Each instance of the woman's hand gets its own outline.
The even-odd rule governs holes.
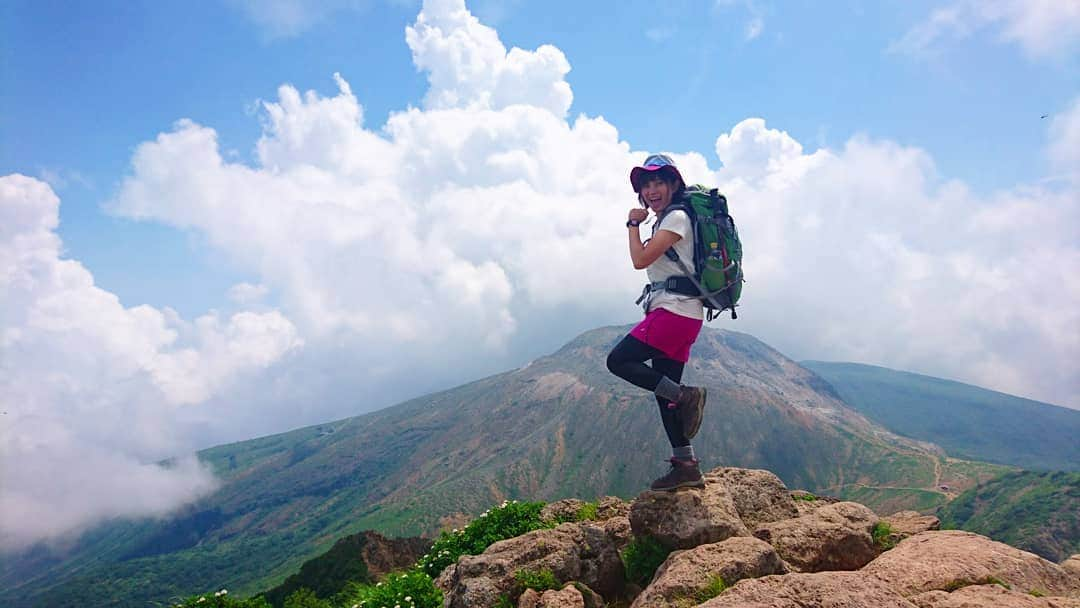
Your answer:
[[[646,220],[648,216],[648,210],[638,207],[629,210],[628,221],[642,222]]]

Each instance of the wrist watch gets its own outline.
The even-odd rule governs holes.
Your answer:
[[[625,223],[627,227],[637,227],[639,226],[641,222],[636,220],[629,220]]]

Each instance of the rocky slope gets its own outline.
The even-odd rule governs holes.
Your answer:
[[[882,518],[860,503],[796,500],[778,478],[767,471],[723,468],[709,472],[705,490],[684,489],[671,493],[644,492],[626,506],[625,513],[602,521],[568,523],[495,543],[480,555],[462,557],[441,574],[436,583],[445,592],[445,608],[487,608],[509,604],[524,608],[593,608],[628,605],[632,608],[768,608],[978,608],[983,607],[1080,608],[1080,555],[1060,565],[1002,543],[968,532],[937,530],[935,518],[908,514]],[[627,582],[619,555],[629,544],[650,537],[672,550],[644,589]],[[562,588],[540,592],[515,588],[515,576],[521,572],[550,571]],[[894,531],[892,540],[883,535],[885,522]]]

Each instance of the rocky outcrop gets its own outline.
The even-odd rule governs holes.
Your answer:
[[[1049,596],[1080,597],[1080,579],[1060,566],[1033,554],[973,533],[958,531],[933,531],[921,533],[904,540],[894,548],[877,558],[861,570],[864,574],[876,577],[908,596],[935,590],[947,590],[999,581],[1022,593],[1036,592]]]
[[[700,598],[717,576],[727,585],[731,585],[742,579],[787,573],[787,569],[773,547],[762,541],[751,537],[734,537],[721,542],[702,545],[689,550],[673,552],[656,572],[652,582],[634,601],[631,608],[681,608],[694,598]]]
[[[734,536],[749,536],[749,531],[740,518],[731,495],[723,484],[711,484],[702,490],[690,489],[673,492],[662,492],[646,491],[637,498],[631,507],[629,515],[633,535],[652,537],[670,549],[689,549],[700,545],[718,542]]]
[[[820,573],[798,573],[744,580],[715,598],[698,605],[702,608],[914,608],[915,604],[908,601],[893,589],[881,582],[854,572],[824,572]]]
[[[1057,597],[1042,597],[1037,594],[1021,593],[996,584],[967,586],[952,592],[936,590],[910,597],[910,601],[920,608],[1080,608],[1080,599]]]
[[[902,511],[882,518],[882,522],[888,525],[891,531],[888,540],[894,545],[905,538],[924,532],[940,529],[940,519],[931,515],[924,515],[916,511]]]
[[[969,532],[939,531],[937,518],[905,511],[880,519],[864,505],[827,498],[803,499],[810,495],[790,491],[768,471],[721,468],[706,473],[706,489],[684,489],[669,493],[645,492],[630,504],[610,497],[599,500],[594,516],[591,505],[571,499],[552,504],[543,514],[549,521],[580,517],[584,512],[599,521],[567,523],[496,543],[479,556],[464,556],[439,575],[436,585],[444,591],[446,608],[487,608],[510,601],[521,608],[599,608],[610,605],[644,608],[977,608],[981,607],[1080,608],[1080,555],[1057,565],[1035,555]],[[644,590],[626,582],[619,554],[635,537],[651,537],[672,550]],[[524,590],[516,575],[521,572],[550,571],[562,588],[542,591]],[[878,521],[889,524],[896,547],[882,552],[871,537]]]
[[[791,494],[781,480],[774,474],[768,471],[723,467],[712,470],[705,474],[707,484],[723,485],[731,496],[739,517],[748,529],[752,530],[760,524],[798,517],[799,513]]]
[[[453,571],[440,576],[439,584],[446,592],[444,605],[448,608],[489,608],[496,605],[502,595],[515,596],[516,573],[523,571],[535,573],[550,571],[559,582],[580,581],[603,596],[613,596],[622,590],[623,582],[623,567],[612,538],[600,527],[591,523],[564,523],[553,529],[538,530],[513,538],[494,543],[480,555],[460,557]]]
[[[772,544],[783,559],[798,572],[817,572],[829,570],[857,570],[875,558],[877,553],[872,536],[873,527],[879,518],[865,506],[851,502],[841,502],[825,506],[811,513],[795,518],[765,524],[754,530],[754,536]]]

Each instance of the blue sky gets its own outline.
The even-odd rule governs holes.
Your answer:
[[[670,152],[688,180],[719,186],[728,196],[745,244],[747,280],[739,320],[713,324],[753,334],[792,358],[857,361],[947,377],[1070,407],[1080,407],[1080,10],[1067,2],[776,2],[749,0],[593,3],[505,1],[211,0],[200,2],[5,2],[0,12],[0,388],[8,426],[0,429],[5,481],[0,547],[77,532],[105,517],[162,513],[214,487],[213,478],[192,459],[167,472],[150,463],[194,449],[349,416],[521,365],[595,326],[634,322],[641,312],[632,304],[643,278],[626,260],[623,220],[635,201],[626,174],[649,150]]]

